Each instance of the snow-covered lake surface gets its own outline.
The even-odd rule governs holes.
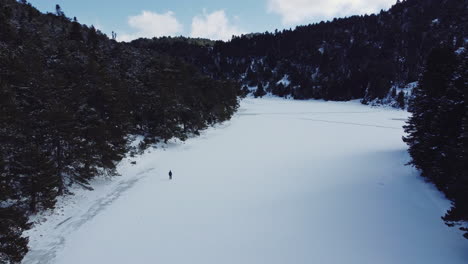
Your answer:
[[[97,264],[161,263],[172,264],[355,264],[369,263],[388,264],[442,263],[455,264],[468,264],[468,243],[456,229],[446,227],[440,217],[450,205],[431,185],[425,183],[414,169],[405,165],[409,160],[406,146],[402,141],[404,121],[409,113],[387,108],[373,108],[354,102],[295,101],[275,99],[246,99],[242,103],[238,114],[230,121],[202,133],[200,137],[191,139],[184,143],[174,142],[164,148],[153,149],[141,156],[123,161],[119,168],[122,177],[97,180],[92,184],[96,191],[75,190],[76,196],[60,199],[56,211],[43,217],[48,220],[28,232],[31,251],[22,263]],[[168,170],[173,170],[174,180],[168,181]]]

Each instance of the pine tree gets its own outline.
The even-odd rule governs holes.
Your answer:
[[[65,15],[60,5],[58,4],[57,3],[55,7],[56,11],[56,15],[60,17],[64,17]]]
[[[72,23],[70,33],[70,39],[73,40],[77,41],[81,41],[83,40],[83,36],[81,30],[81,26],[77,21],[75,16],[73,23],[72,21]]]
[[[398,105],[398,107],[404,109],[405,107],[405,93],[402,91],[400,91],[397,96],[396,101]]]
[[[10,206],[11,207],[0,207],[0,260],[4,263],[20,263],[23,257],[27,251],[28,238],[22,237],[22,231],[30,226],[27,223],[27,217],[25,217],[24,213]]]
[[[267,94],[266,93],[265,91],[262,83],[259,83],[257,88],[254,94],[255,97],[262,97]]]
[[[441,175],[433,172],[440,171],[436,168],[437,164],[436,161],[439,154],[439,130],[440,126],[437,122],[440,116],[436,106],[440,105],[440,99],[447,88],[454,70],[455,58],[452,50],[448,48],[438,48],[433,51],[429,57],[425,71],[419,85],[414,92],[414,98],[408,110],[413,114],[404,130],[409,134],[404,140],[410,145],[410,153],[413,159],[413,164],[422,171],[423,176],[431,179],[440,188],[444,188],[445,182]]]
[[[468,106],[467,102],[468,96],[468,53],[465,51],[459,55],[459,62],[454,74],[441,108],[446,119],[443,125],[446,126],[446,132],[443,149],[447,155],[444,155],[447,173],[449,178],[449,184],[447,193],[454,203],[452,207],[443,218],[449,226],[454,226],[460,221],[468,222],[468,151]],[[461,230],[465,231],[465,236],[468,240],[468,229],[462,227]]]
[[[444,218],[448,225],[452,226],[458,221],[468,221],[468,206],[466,193],[468,193],[467,168],[468,160],[466,154],[466,131],[467,107],[466,103],[467,71],[467,65],[466,54],[456,57],[452,49],[445,47],[434,49],[428,58],[426,68],[418,86],[414,92],[414,99],[410,102],[409,110],[413,114],[404,130],[409,134],[403,140],[410,146],[409,151],[412,158],[412,164],[421,171],[422,176],[426,177],[445,193],[448,198],[453,201],[453,207]]]

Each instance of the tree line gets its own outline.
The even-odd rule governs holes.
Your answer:
[[[361,99],[363,103],[376,102],[393,102],[396,107],[406,107],[410,92],[400,89],[410,83],[418,81],[428,55],[435,46],[442,43],[453,48],[462,46],[465,40],[468,26],[468,4],[466,0],[407,0],[398,2],[388,10],[375,14],[337,18],[327,22],[322,22],[279,31],[234,36],[230,42],[217,41],[205,42],[201,45],[185,38],[172,38],[168,37],[136,40],[133,45],[162,51],[195,64],[207,74],[215,78],[227,78],[241,82],[245,91],[260,96],[265,93],[298,99],[311,99],[342,100]]]
[[[449,226],[461,225],[460,230],[465,231],[465,236],[468,240],[468,227],[461,224],[468,222],[468,108],[468,44],[464,48],[458,49],[456,53],[452,48],[445,46],[435,48],[429,55],[425,69],[418,86],[415,90],[414,98],[410,102],[409,111],[413,114],[404,129],[408,135],[403,139],[409,146],[409,152],[412,158],[412,164],[421,171],[421,175],[437,186],[452,202],[452,207],[443,218]]]

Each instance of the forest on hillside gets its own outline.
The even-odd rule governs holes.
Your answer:
[[[392,103],[398,107],[405,108],[412,91],[403,89],[409,84],[418,81],[428,55],[435,46],[443,44],[455,48],[465,45],[468,26],[468,2],[464,0],[408,0],[398,2],[388,10],[376,14],[338,18],[328,22],[322,22],[286,30],[235,36],[228,42],[219,41],[201,44],[184,38],[159,38],[134,40],[131,45],[161,51],[196,65],[206,73],[215,78],[227,78],[242,82],[245,91],[251,90],[256,96],[261,96],[268,92],[274,95],[299,99],[311,99],[341,100],[362,99],[363,103],[375,102]]]
[[[130,151],[129,146],[133,134],[145,137],[139,149],[143,150],[150,144],[175,137],[183,140],[212,124],[228,120],[237,109],[239,87],[237,83],[221,79],[213,79],[200,72],[197,68],[178,59],[157,52],[136,48],[109,38],[94,28],[79,24],[76,18],[70,20],[58,5],[56,14],[43,14],[24,1],[0,0],[0,221],[0,259],[6,259],[14,263],[20,261],[27,250],[27,238],[20,237],[23,229],[27,227],[27,216],[38,211],[53,207],[58,195],[68,194],[69,186],[76,184],[89,189],[89,180],[101,174],[115,175],[115,165]]]

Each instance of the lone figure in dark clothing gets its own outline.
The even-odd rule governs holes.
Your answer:
[[[169,174],[169,180],[172,180],[172,171],[170,170],[168,174]]]

